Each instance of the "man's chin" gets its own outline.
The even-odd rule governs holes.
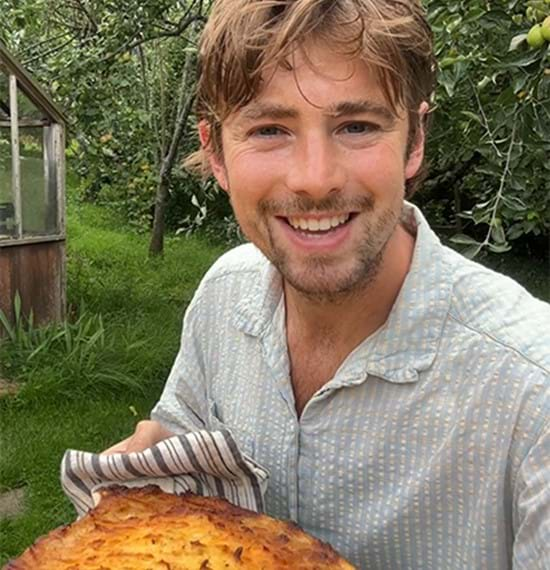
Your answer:
[[[321,272],[308,272],[307,274],[285,271],[281,271],[285,283],[302,296],[318,302],[325,302],[336,303],[356,294],[366,289],[372,280],[368,274],[363,272],[359,273],[352,272],[344,273],[333,271],[331,275],[329,269]]]

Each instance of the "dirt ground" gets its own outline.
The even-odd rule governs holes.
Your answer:
[[[20,488],[4,492],[0,492],[0,519],[12,517],[22,513],[24,509],[24,502],[25,490]],[[0,377],[0,398],[16,394],[18,387],[14,384]]]
[[[14,517],[20,514],[24,511],[25,490],[24,488],[20,488],[1,493],[0,494],[0,519]]]
[[[11,382],[0,377],[0,398],[7,395],[13,395],[17,393],[18,387],[15,383]]]

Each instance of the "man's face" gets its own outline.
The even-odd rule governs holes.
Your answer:
[[[328,48],[309,44],[305,50],[297,50],[292,60],[292,70],[279,67],[266,79],[263,89],[251,103],[229,116],[222,125],[223,158],[210,155],[212,169],[222,188],[228,192],[238,221],[245,234],[279,269],[287,283],[296,289],[313,297],[331,297],[356,291],[371,281],[383,259],[386,246],[394,236],[403,205],[405,181],[416,173],[422,161],[423,151],[422,133],[407,157],[408,118],[403,109],[399,117],[393,115],[373,72],[363,62],[332,53]],[[207,134],[203,126],[201,139],[206,140]]]

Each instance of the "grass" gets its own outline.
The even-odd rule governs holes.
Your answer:
[[[24,514],[14,519],[0,519],[0,567],[10,558],[16,556],[37,538],[51,529],[74,520],[74,510],[63,494],[59,482],[59,467],[64,451],[69,448],[98,451],[131,432],[136,421],[145,417],[158,395],[158,390],[152,389],[150,393],[142,395],[128,394],[117,399],[102,397],[44,403],[37,401],[25,406],[5,405],[0,408],[0,447],[2,451],[0,489],[11,489],[21,487],[26,489]]]
[[[55,527],[73,520],[75,511],[62,493],[58,476],[60,462],[65,449],[73,448],[98,452],[129,434],[138,420],[146,418],[159,395],[177,350],[183,312],[203,274],[223,249],[199,238],[167,239],[165,257],[152,260],[147,259],[148,238],[127,231],[111,213],[90,205],[71,202],[68,214],[68,293],[70,320],[64,325],[29,332],[22,321],[13,331],[14,341],[0,345],[0,374],[18,382],[22,387],[17,397],[0,398],[0,491],[21,487],[26,488],[26,509],[20,517],[0,520],[0,565],[18,555],[38,537]],[[515,278],[540,298],[550,301],[550,270],[531,261],[506,255],[485,257],[484,263]]]
[[[0,344],[0,375],[16,381],[22,386],[18,396],[0,399],[0,492],[19,487],[26,488],[26,510],[20,517],[0,520],[0,567],[9,559],[16,556],[39,536],[74,519],[73,508],[63,495],[59,482],[59,465],[64,452],[68,447],[98,452],[131,433],[136,422],[147,417],[158,397],[177,351],[183,312],[204,272],[224,249],[199,238],[167,239],[165,257],[152,260],[147,259],[148,238],[126,231],[109,213],[90,205],[72,204],[68,213],[68,296],[70,315],[69,324],[30,332],[21,322],[14,341]]]

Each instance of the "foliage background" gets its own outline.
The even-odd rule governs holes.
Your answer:
[[[545,260],[548,254],[550,227],[550,51],[547,43],[540,49],[531,49],[524,40],[531,25],[550,13],[550,0],[423,0],[435,33],[440,72],[428,152],[431,168],[425,187],[416,199],[441,234],[450,238],[471,257],[484,248],[501,253],[513,248]],[[175,128],[178,97],[193,94],[194,72],[183,86],[181,79],[187,57],[195,64],[197,39],[211,3],[205,0],[130,0],[122,4],[104,0],[0,0],[3,21],[0,38],[44,84],[71,118],[69,154],[72,167],[81,177],[80,197],[112,207],[140,232],[151,229],[155,196],[162,165]],[[196,147],[192,114],[184,116],[185,131],[169,181],[167,217],[168,229],[189,232],[201,228],[229,240],[240,239],[227,201],[212,184],[194,179],[179,167],[181,157]]]
[[[497,253],[507,252],[514,245],[516,249],[547,258],[550,222],[550,50],[547,43],[540,49],[529,48],[525,40],[529,28],[550,13],[549,0],[452,1],[426,0],[426,5],[434,32],[440,71],[433,130],[427,147],[432,166],[430,176],[419,198],[434,224],[454,234],[453,242],[466,246],[466,254],[473,255],[484,246]]]

